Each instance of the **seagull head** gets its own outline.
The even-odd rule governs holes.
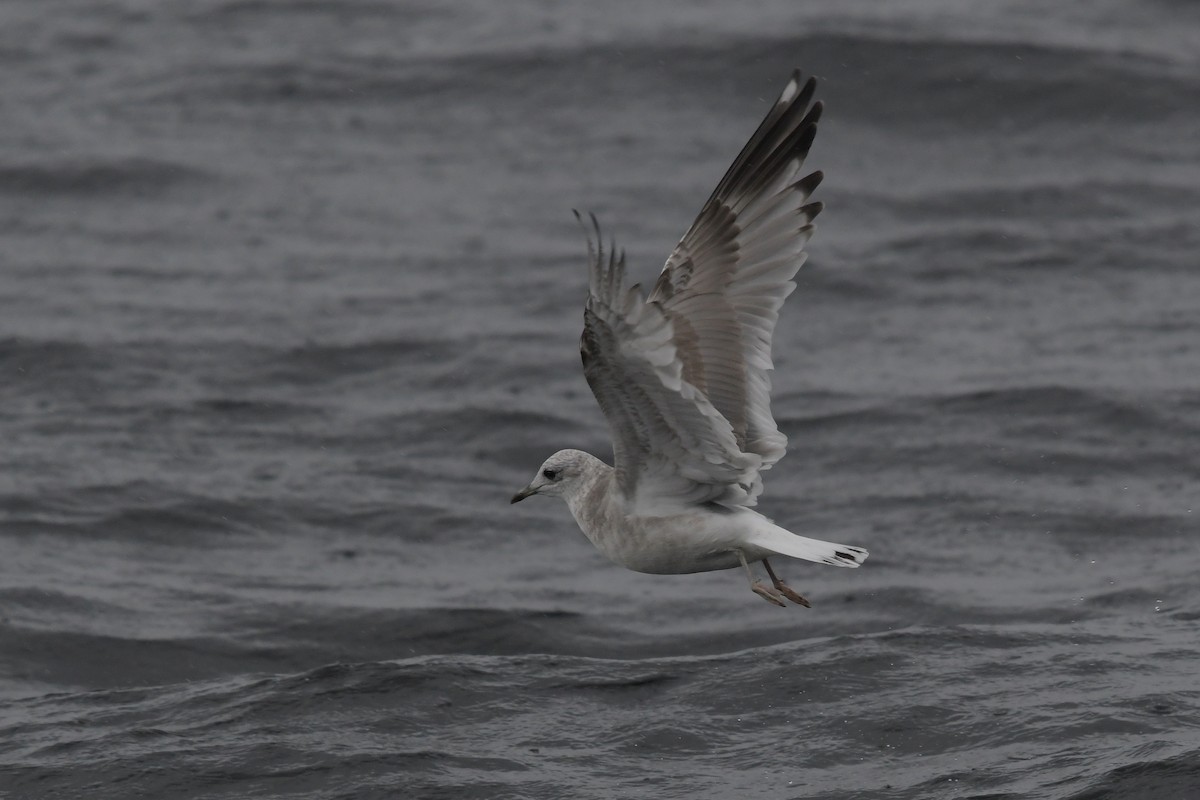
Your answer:
[[[598,461],[594,457],[581,451],[568,449],[559,451],[548,458],[542,465],[529,485],[512,497],[511,503],[515,503],[535,494],[558,496],[567,495],[581,484],[581,480],[587,473],[592,462]]]

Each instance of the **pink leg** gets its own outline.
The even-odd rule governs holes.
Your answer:
[[[736,550],[742,565],[746,571],[750,582],[751,589],[762,598],[780,607],[786,607],[782,596],[777,592],[761,583],[754,575],[747,562],[743,553],[739,550]]]
[[[775,590],[786,598],[799,605],[810,608],[811,605],[809,601],[786,585],[773,571],[766,558],[762,562],[771,580]]]

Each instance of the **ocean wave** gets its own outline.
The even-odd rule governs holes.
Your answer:
[[[436,339],[391,339],[341,343],[314,343],[291,347],[283,351],[273,348],[258,348],[251,357],[242,359],[248,371],[247,380],[257,381],[264,374],[273,381],[295,385],[324,383],[383,370],[396,371],[427,369],[459,355],[459,345],[453,341]]]
[[[1171,755],[1170,751],[1177,748],[1165,745],[1159,749],[1167,751],[1168,755],[1144,759],[1110,768],[1107,772],[1091,781],[1092,787],[1065,797],[1065,800],[1158,800],[1169,797],[1187,797],[1200,783],[1200,749]]]
[[[601,659],[567,654],[444,654],[321,666],[267,676],[206,680],[147,689],[103,689],[82,695],[68,693],[13,701],[2,730],[10,746],[1,751],[12,787],[50,786],[93,769],[148,790],[166,785],[177,770],[202,770],[213,792],[244,792],[257,782],[296,779],[311,792],[329,772],[373,776],[392,791],[442,790],[481,777],[497,791],[542,794],[529,780],[546,769],[567,769],[585,753],[601,753],[606,792],[630,768],[657,784],[702,753],[707,767],[673,779],[676,789],[742,785],[783,769],[808,795],[839,796],[835,787],[869,792],[883,778],[862,765],[863,751],[885,772],[892,796],[928,798],[1004,791],[1029,780],[1077,798],[1158,796],[1151,791],[1182,790],[1197,774],[1197,751],[1170,741],[1194,721],[1183,657],[1130,644],[1108,621],[1025,630],[1002,626],[924,627],[890,633],[803,640],[715,655]],[[1145,685],[1117,698],[1094,678],[1137,666]],[[86,709],[91,725],[70,731],[61,724]],[[168,771],[133,771],[146,759],[172,765]],[[797,717],[813,720],[825,734],[813,738]],[[763,731],[788,754],[757,744]],[[1065,636],[1075,645],[1060,654],[1052,643]],[[1096,661],[1093,648],[1108,648],[1110,664]],[[930,678],[948,673],[959,676],[951,685]],[[495,623],[476,614],[473,625]],[[199,752],[188,742],[209,742]],[[238,766],[253,756],[253,770]]]
[[[58,196],[75,196],[81,198],[92,198],[100,196],[126,195],[144,198],[161,196],[167,192],[215,180],[217,173],[188,164],[140,156],[122,157],[95,157],[87,158],[70,156],[53,161],[0,164],[0,192],[35,197]]]
[[[1076,433],[1110,431],[1115,435],[1156,434],[1167,437],[1190,436],[1200,432],[1186,412],[1198,402],[1192,393],[1139,392],[1129,389],[1109,391],[1062,385],[1034,385],[912,397],[847,399],[846,404],[856,407],[807,417],[781,417],[781,428],[800,437],[824,430],[853,430],[863,428],[921,426],[935,417],[939,425],[953,426],[956,421],[969,423],[992,422],[984,434],[990,436],[998,426],[1006,433],[1003,439],[1011,442],[1012,434],[1045,442],[1048,421],[1059,426],[1055,439],[1068,440]],[[805,404],[803,396],[789,395],[777,405],[791,407]]]
[[[189,492],[164,482],[143,479],[117,484],[90,484],[54,488],[42,487],[36,492],[11,493],[5,497],[4,525],[7,531],[13,535],[46,534],[143,542],[160,542],[180,546],[201,546],[213,536],[254,535],[278,526],[283,518],[276,511],[282,504],[249,504],[210,495]]]

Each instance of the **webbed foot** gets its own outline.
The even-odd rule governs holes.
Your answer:
[[[762,562],[772,582],[776,596],[781,595],[794,603],[807,608],[811,608],[810,602],[804,597],[787,586],[773,571],[766,558]]]
[[[758,595],[769,602],[781,607],[787,607],[779,593],[763,584],[762,582],[756,579],[751,582],[751,589]],[[793,596],[800,597],[793,592]]]

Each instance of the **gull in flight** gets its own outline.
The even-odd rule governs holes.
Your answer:
[[[580,450],[564,449],[547,458],[530,484],[512,498],[513,504],[535,494],[563,497],[584,534],[611,561],[637,572],[668,575],[744,567],[754,593],[781,607],[785,598],[805,607],[811,604],[778,577],[767,559],[779,555],[844,567],[858,567],[869,555],[865,549],[795,535],[752,509],[762,489],[761,474],[786,454],[786,438],[778,429],[770,409],[771,342],[780,307],[796,285],[792,280],[806,258],[805,247],[823,204],[808,199],[823,177],[819,171],[798,177],[816,132],[823,105],[812,102],[817,82],[797,70],[670,256],[647,297],[637,285],[626,287],[624,254],[605,248],[594,216],[588,239],[590,276],[581,346],[584,374],[608,422],[613,442],[613,467]],[[769,587],[756,577],[750,564],[761,561],[771,582]]]

